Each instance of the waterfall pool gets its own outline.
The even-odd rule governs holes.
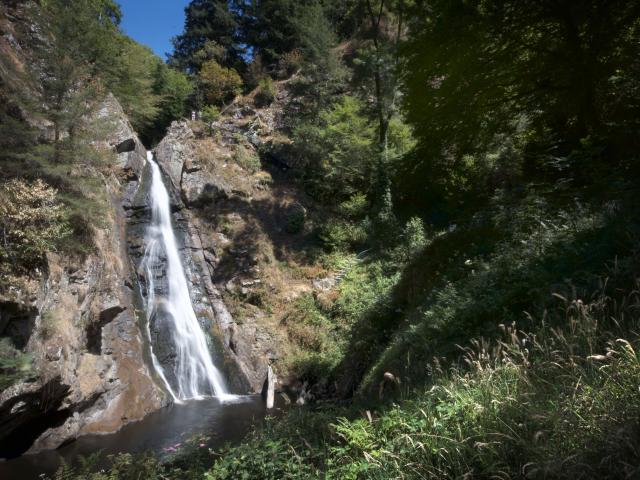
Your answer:
[[[208,437],[204,448],[218,449],[227,443],[240,441],[252,426],[262,421],[266,413],[264,403],[260,395],[241,396],[236,401],[223,403],[213,398],[188,401],[182,404],[174,404],[149,415],[139,422],[126,425],[117,433],[106,435],[89,435],[81,437],[69,444],[52,451],[48,451],[32,455],[26,455],[7,461],[0,461],[0,480],[27,480],[40,478],[41,473],[52,476],[63,460],[68,463],[74,464],[80,456],[87,456],[101,451],[101,461],[104,466],[108,465],[107,455],[122,453],[134,453],[151,452],[161,458],[170,455],[173,449],[178,449],[189,439],[197,435]],[[268,413],[278,415],[277,409]]]

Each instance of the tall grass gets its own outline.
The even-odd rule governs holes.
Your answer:
[[[432,387],[419,391],[404,390],[401,398],[376,410],[366,411],[358,408],[296,413],[256,434],[247,444],[226,450],[208,475],[209,479],[236,478],[328,478],[345,479],[434,478],[633,478],[640,474],[640,399],[638,393],[640,382],[640,344],[637,332],[640,309],[640,284],[636,279],[623,288],[623,282],[605,278],[590,297],[556,297],[564,320],[552,327],[543,319],[535,332],[522,332],[513,325],[501,325],[502,337],[498,340],[476,339],[461,349],[461,361],[448,365],[438,358],[424,366],[432,379]]]

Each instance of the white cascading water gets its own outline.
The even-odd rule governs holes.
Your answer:
[[[145,237],[146,247],[142,265],[146,273],[147,285],[147,325],[151,323],[152,318],[160,312],[166,320],[166,326],[172,330],[170,336],[175,357],[170,377],[175,378],[173,387],[151,346],[151,353],[153,365],[175,401],[215,396],[223,400],[228,400],[236,397],[229,394],[222,376],[213,363],[206,339],[195,314],[190,298],[187,281],[178,250],[171,222],[170,201],[168,193],[164,185],[159,167],[153,159],[152,153],[148,151],[147,156],[152,172],[150,191],[152,218]]]

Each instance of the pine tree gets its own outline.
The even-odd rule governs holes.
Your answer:
[[[238,7],[227,0],[192,0],[185,9],[185,22],[184,33],[173,39],[174,51],[170,58],[171,65],[185,71],[193,73],[200,69],[203,62],[210,59],[203,59],[197,55],[205,46],[207,42],[214,42],[224,50],[224,66],[231,67],[241,60],[243,49],[239,40],[240,28],[238,21]]]
[[[108,66],[113,65],[113,57],[116,52],[112,39],[117,30],[118,12],[113,2],[101,0],[50,0],[37,9],[35,14],[41,33],[40,41],[34,47],[35,60],[34,69],[41,82],[41,98],[44,116],[51,122],[54,148],[54,162],[61,162],[67,156],[66,152],[75,140],[74,133],[80,120],[92,107],[99,98],[100,86],[94,77],[99,73],[108,73]]]

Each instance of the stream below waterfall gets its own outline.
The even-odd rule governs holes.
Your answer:
[[[204,448],[218,449],[226,444],[240,441],[247,432],[264,418],[266,411],[262,398],[258,395],[240,397],[234,402],[221,402],[213,398],[194,400],[172,405],[149,415],[141,421],[127,425],[116,433],[107,435],[89,435],[81,437],[69,444],[52,451],[47,451],[32,455],[25,455],[8,461],[0,462],[0,480],[25,480],[36,479],[43,473],[51,476],[61,464],[62,460],[73,465],[80,456],[88,456],[97,452],[101,453],[101,466],[108,465],[107,455],[122,453],[135,453],[150,452],[161,458],[169,456],[176,445],[183,446],[185,441],[196,435],[203,435],[208,437]],[[270,410],[270,414],[278,413]]]

